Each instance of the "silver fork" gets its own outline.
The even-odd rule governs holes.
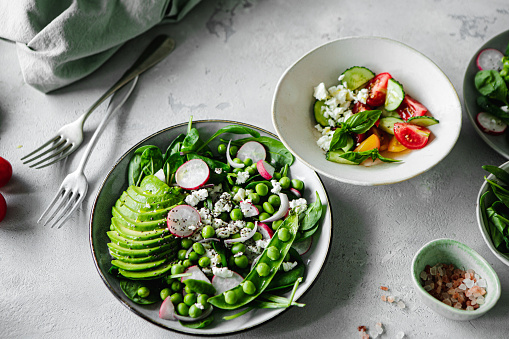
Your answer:
[[[40,169],[53,164],[65,158],[75,151],[80,146],[83,141],[83,125],[90,114],[105,100],[130,81],[162,60],[175,48],[175,41],[164,34],[155,38],[133,65],[117,82],[82,115],[75,121],[62,127],[57,131],[56,135],[35,150],[21,158],[24,164],[32,163],[28,166],[32,168]]]
[[[47,215],[44,225],[51,223],[52,227],[56,226],[61,227],[74,211],[81,203],[86,195],[88,188],[88,182],[84,173],[84,168],[95,145],[110,117],[118,111],[118,110],[127,99],[138,81],[138,77],[135,77],[131,82],[115,93],[109,104],[107,112],[94,133],[88,145],[76,170],[68,175],[63,181],[57,193],[39,219],[38,224]]]

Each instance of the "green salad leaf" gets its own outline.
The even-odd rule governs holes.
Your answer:
[[[475,85],[478,91],[484,96],[504,102],[506,104],[508,104],[507,97],[508,93],[508,89],[506,84],[504,80],[497,70],[483,70],[476,73],[475,80]]]

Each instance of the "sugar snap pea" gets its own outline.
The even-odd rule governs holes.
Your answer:
[[[252,301],[265,290],[277,272],[290,248],[297,233],[299,226],[297,214],[292,213],[287,218],[283,224],[279,227],[287,228],[291,235],[290,239],[284,242],[278,238],[278,233],[274,234],[267,247],[261,255],[257,263],[241,284],[221,294],[214,296],[208,300],[210,304],[222,309],[236,309]],[[251,281],[256,288],[256,292],[250,295],[245,294],[242,286],[244,281]],[[271,260],[267,254],[267,249],[273,246],[280,250],[280,257],[276,260]],[[270,272],[268,275],[261,277],[256,270],[257,266],[264,264],[270,266]],[[233,291],[237,297],[234,303],[229,297],[230,304],[225,298],[225,294],[229,293],[230,296]]]

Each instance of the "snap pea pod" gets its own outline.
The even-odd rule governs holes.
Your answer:
[[[299,226],[297,214],[291,213],[273,236],[256,264],[241,284],[225,292],[208,299],[208,302],[214,306],[223,309],[236,309],[252,301],[264,291],[271,281],[277,272],[290,248],[296,236]],[[275,248],[279,250],[279,257],[274,260],[270,258],[268,253],[270,248]],[[279,237],[282,228],[287,228],[289,236],[287,241],[282,241]],[[267,266],[270,270],[267,275],[261,276],[258,272],[259,266]],[[250,294],[244,293],[244,284],[254,286],[255,290]],[[228,302],[224,296],[228,295]]]

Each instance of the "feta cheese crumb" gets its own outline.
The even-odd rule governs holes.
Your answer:
[[[328,94],[324,84],[323,82],[318,85],[319,86],[314,87],[314,97],[318,100],[324,100],[326,99]]]
[[[243,255],[243,252],[239,252],[235,254],[234,257],[234,258],[239,257]]]
[[[237,174],[236,183],[237,185],[245,183],[246,181],[249,177],[249,172],[245,171],[241,172],[238,172]]]
[[[222,172],[222,168],[215,168],[214,172],[217,174],[221,174]]]
[[[217,276],[225,278],[229,278],[233,276],[233,271],[230,270],[226,267],[217,268],[219,267],[213,267],[212,270],[213,274]]]
[[[208,192],[207,189],[199,189],[201,190],[192,191],[191,194],[186,197],[185,202],[189,205],[194,207],[195,206],[200,202],[205,200],[208,196]]]
[[[185,198],[186,205],[187,204],[194,207],[195,206],[199,203],[199,200],[195,195],[191,194]]]
[[[276,180],[271,180],[272,187],[271,192],[275,194],[279,194],[281,190],[281,184]]]
[[[243,201],[244,200],[246,195],[245,194],[245,189],[243,188],[239,188],[235,195],[234,194],[233,200],[239,202]]]
[[[202,310],[205,308],[201,303],[195,303],[196,307]]]
[[[290,202],[290,208],[291,208],[298,214],[302,213],[302,212],[306,211],[307,207],[307,203],[306,199],[302,198],[298,198],[300,199],[295,199],[291,201]]]
[[[286,272],[287,272],[291,270],[295,267],[297,266],[297,262],[284,262],[282,263],[282,267],[285,273]]]

